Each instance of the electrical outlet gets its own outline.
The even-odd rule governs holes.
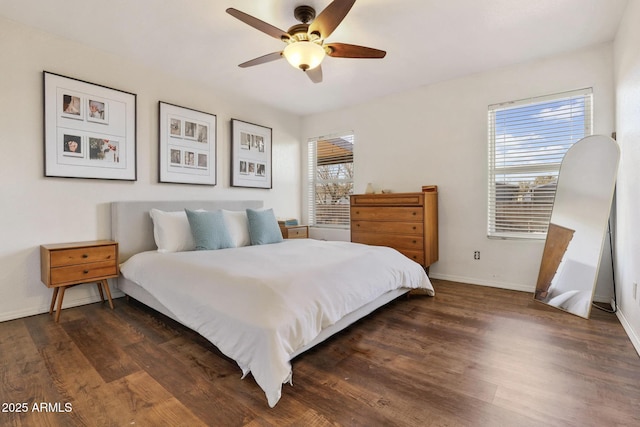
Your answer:
[[[634,282],[633,285],[632,291],[633,299],[636,300],[637,298],[637,282]]]
[[[480,260],[480,251],[474,251],[474,260]]]

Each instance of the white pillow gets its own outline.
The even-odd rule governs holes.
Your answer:
[[[191,251],[195,250],[195,243],[185,211],[167,212],[156,209],[150,209],[150,215],[154,224],[154,238],[159,252],[172,252]]]
[[[235,211],[223,210],[223,215],[226,226],[235,247],[249,246],[251,242],[249,232],[249,226],[246,211]]]

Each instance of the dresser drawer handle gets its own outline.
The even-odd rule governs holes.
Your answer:
[[[417,212],[413,211],[415,212],[412,212],[412,215],[415,216],[417,215]]]
[[[83,274],[88,274],[89,272],[89,270],[83,270]]]
[[[418,228],[415,226],[413,226],[413,230],[416,230]]]
[[[413,240],[413,244],[416,244],[418,242],[415,240]]]
[[[82,254],[82,258],[88,258],[88,254]]]

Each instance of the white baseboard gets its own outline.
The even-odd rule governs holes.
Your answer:
[[[616,312],[616,316],[617,316],[625,331],[631,341],[631,342],[640,357],[640,339],[629,323],[625,317],[623,312],[619,308]]]
[[[2,322],[49,312],[50,305],[48,304],[45,306],[42,305],[24,308],[18,310],[0,314],[0,322]],[[100,301],[99,294],[86,297],[64,299],[63,309],[94,303]],[[111,288],[112,300],[124,296],[122,292],[114,288]]]

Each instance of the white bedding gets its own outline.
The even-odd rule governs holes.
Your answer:
[[[432,296],[434,290],[422,267],[393,249],[345,242],[331,242],[306,239],[293,239],[275,244],[208,251],[179,252],[175,253],[144,252],[133,256],[120,267],[123,276],[144,288],[171,311],[183,323],[201,334],[239,364],[244,376],[250,372],[267,397],[269,406],[274,407],[280,398],[282,384],[291,380],[291,354],[315,338],[323,328],[331,325],[344,316],[391,290],[399,288],[423,288]]]

